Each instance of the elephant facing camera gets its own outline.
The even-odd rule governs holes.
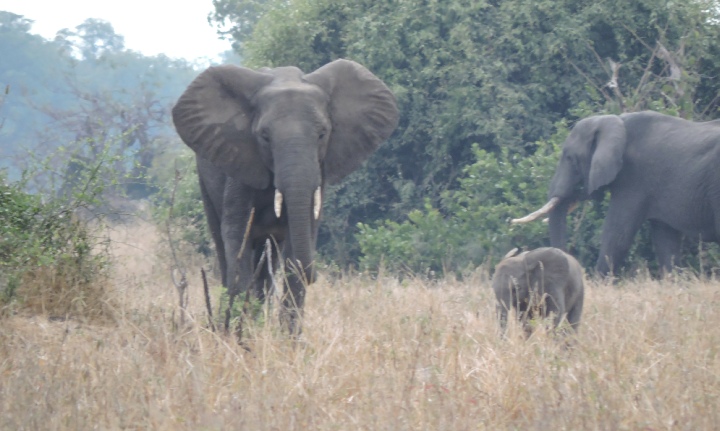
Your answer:
[[[217,253],[223,285],[228,288],[230,304],[241,292],[250,292],[254,298],[263,302],[273,280],[272,271],[282,263],[286,269],[280,314],[283,326],[292,334],[299,335],[306,288],[315,278],[314,256],[326,185],[337,183],[359,167],[396,129],[399,117],[395,97],[385,84],[361,64],[340,58],[308,74],[295,67],[264,68],[257,70],[229,65],[210,67],[193,81],[179,99],[172,111],[175,128],[183,141],[196,153],[197,169],[205,212]],[[225,325],[228,330],[230,313],[227,309]]]
[[[556,329],[565,318],[576,333],[579,328],[583,307],[584,293],[583,269],[575,258],[559,249],[550,247],[546,247],[520,253],[515,249],[511,250],[501,262],[496,266],[492,281],[492,285],[497,301],[497,314],[503,334],[506,330],[509,311],[513,309],[528,336],[532,331],[531,322],[535,319],[542,319],[553,316],[553,325]]]

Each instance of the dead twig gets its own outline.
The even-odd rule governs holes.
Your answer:
[[[188,290],[187,292],[188,283],[185,269],[180,266],[175,249],[171,233],[170,220],[172,219],[172,215],[176,193],[179,182],[182,177],[179,170],[176,165],[175,170],[175,179],[171,196],[168,215],[166,222],[166,226],[169,246],[175,267],[171,269],[171,278],[177,290],[179,299],[179,304],[181,312],[180,316],[181,324],[184,324],[186,309],[188,301]],[[179,281],[175,279],[174,272],[176,268],[180,273],[180,277]]]
[[[216,332],[216,326],[215,326],[212,314],[211,302],[208,284],[205,270],[201,267],[201,275],[203,283],[204,294],[208,316],[208,320],[210,329],[214,332]]]

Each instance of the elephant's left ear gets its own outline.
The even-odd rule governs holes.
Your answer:
[[[386,85],[366,68],[356,62],[340,59],[330,63],[305,76],[304,80],[321,88],[329,95],[330,101],[329,109],[332,123],[332,131],[324,163],[325,177],[331,183],[337,183],[360,166],[397,127],[399,116],[395,97]]]

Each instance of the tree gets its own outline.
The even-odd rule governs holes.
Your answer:
[[[549,139],[558,120],[568,119],[570,123],[592,113],[631,111],[650,108],[698,119],[715,117],[718,91],[718,23],[716,1],[700,0],[672,4],[659,0],[597,2],[588,0],[483,0],[407,0],[399,2],[376,2],[362,0],[340,3],[329,0],[296,0],[272,3],[255,24],[251,36],[242,38],[244,62],[250,67],[294,65],[308,72],[340,56],[363,63],[390,86],[397,96],[401,114],[399,130],[362,169],[337,188],[322,231],[321,248],[333,237],[333,247],[324,249],[328,255],[356,259],[360,253],[349,232],[357,224],[387,219],[400,224],[411,210],[424,207],[426,201],[444,217],[450,215],[443,205],[443,194],[458,189],[464,168],[474,160],[473,144],[493,155],[505,151],[522,156],[534,153],[538,142]]]
[[[213,4],[215,11],[209,15],[208,21],[215,24],[218,29],[218,34],[224,37],[230,37],[234,40],[233,47],[240,55],[242,52],[243,42],[250,37],[259,18],[270,6],[269,1],[263,0],[213,0]]]
[[[119,52],[124,50],[124,37],[115,33],[114,29],[110,23],[99,19],[89,18],[79,25],[74,30],[66,29],[58,30],[55,40],[56,43],[60,44],[67,49],[73,54],[84,60],[97,59],[102,55],[106,53]]]

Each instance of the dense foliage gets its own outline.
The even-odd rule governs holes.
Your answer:
[[[322,228],[321,248],[325,255],[345,263],[357,260],[362,253],[364,263],[380,261],[382,251],[367,235],[374,233],[373,225],[386,234],[389,248],[393,231],[403,238],[412,224],[427,237],[497,236],[510,231],[493,205],[509,205],[524,196],[518,186],[525,181],[541,197],[548,184],[547,176],[527,177],[493,169],[491,158],[521,171],[527,157],[552,172],[550,160],[541,162],[544,145],[556,131],[554,124],[565,118],[570,125],[585,115],[654,109],[696,119],[717,117],[718,34],[716,1],[669,2],[660,0],[594,2],[589,0],[535,1],[410,0],[395,2],[308,0],[254,2],[247,0],[215,0],[218,20],[232,20],[238,10],[260,3],[264,9],[252,26],[233,34],[249,67],[295,64],[308,72],[338,57],[351,58],[365,65],[387,83],[396,94],[402,115],[398,131],[363,168],[335,190]],[[486,247],[459,247],[439,241],[415,256],[414,270],[443,267],[443,261],[462,267],[465,262],[478,263],[497,251]],[[468,201],[491,192],[482,188],[505,183],[504,194],[494,196],[487,214],[475,213],[481,219],[454,231],[456,193],[465,194]],[[409,265],[400,251],[395,257],[386,256],[385,266]],[[575,230],[596,234],[598,220],[589,219]],[[538,237],[518,235],[516,241],[538,244],[543,228],[533,227]],[[586,265],[591,265],[592,250],[578,247]],[[359,243],[352,237],[356,223],[361,223]],[[473,184],[468,178],[471,170],[484,181]],[[435,218],[422,229],[421,215]],[[504,239],[498,249],[512,241]],[[397,243],[395,249],[411,246]]]
[[[5,174],[0,174],[0,303],[3,311],[19,308],[29,308],[58,317],[101,317],[107,313],[105,284],[109,260],[104,238],[100,236],[88,221],[89,216],[98,214],[96,210],[104,190],[105,178],[112,175],[112,163],[107,154],[103,154],[100,162],[87,167],[78,178],[77,186],[61,197],[44,194],[27,192],[27,181],[33,174],[26,171],[22,179],[14,182],[8,182]]]

